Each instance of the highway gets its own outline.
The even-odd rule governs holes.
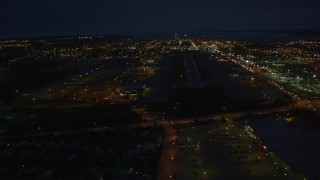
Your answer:
[[[39,132],[34,132],[31,134],[20,134],[20,136],[34,136],[32,137],[41,136],[59,135],[70,134],[77,134],[94,132],[97,133],[101,132],[112,131],[118,128],[128,129],[141,128],[145,128],[155,126],[160,127],[164,127],[186,125],[193,125],[195,122],[195,118],[191,118],[167,119],[157,118],[159,119],[150,119],[150,117],[147,117],[145,113],[139,113],[146,122],[135,123],[123,125],[119,127],[120,126],[113,127],[107,126],[97,127],[99,126],[84,129],[76,130],[68,130],[62,131],[46,132],[39,130]],[[259,115],[263,114],[265,115],[280,112],[286,112],[292,110],[293,105],[294,107],[298,103],[290,103],[290,104],[271,107],[266,108],[262,109],[249,110],[239,111],[220,113],[202,116],[198,116],[196,119],[197,122],[215,122],[220,121],[223,117],[231,120],[236,120],[237,118],[244,117],[248,115]],[[4,135],[0,138],[5,138],[16,137],[14,136],[8,136]],[[140,111],[143,112],[145,111]]]
[[[164,133],[161,154],[159,160],[158,171],[157,178],[158,180],[167,179],[173,179],[177,170],[176,158],[178,151],[178,147],[176,143],[177,137],[175,128],[172,126],[166,126],[164,129]]]
[[[320,100],[318,99],[313,98],[307,95],[302,96],[300,92],[297,90],[293,88],[284,86],[279,84],[273,80],[270,79],[260,72],[259,68],[254,67],[249,63],[242,59],[236,57],[224,55],[225,53],[220,50],[216,51],[218,52],[223,56],[224,56],[230,61],[234,63],[239,65],[246,70],[254,74],[261,79],[268,83],[272,86],[275,87],[284,93],[290,96],[295,103],[295,106],[298,107],[315,111],[319,116],[320,114]],[[209,49],[211,49],[211,48],[208,44],[204,43],[201,44],[205,46]]]
[[[250,66],[240,59],[236,58],[230,58],[229,56],[229,60],[243,67],[247,70],[253,73],[257,76],[263,80],[267,82],[271,85],[277,88],[284,93],[288,95],[292,98],[295,103],[295,106],[315,111],[319,116],[320,114],[319,106],[320,107],[319,99],[315,99],[310,97],[306,94],[303,96],[295,89],[288,87],[282,86],[284,85],[279,85],[278,83],[271,80],[261,73],[259,69],[257,68],[250,67]]]

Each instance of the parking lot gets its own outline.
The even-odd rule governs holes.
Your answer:
[[[176,175],[176,179],[257,179],[299,179],[297,175],[291,172],[290,168],[280,159],[258,140],[253,137],[245,130],[245,126],[239,122],[233,123],[220,123],[183,128],[179,129],[178,145],[179,143],[179,152],[176,159],[178,166],[178,172]]]

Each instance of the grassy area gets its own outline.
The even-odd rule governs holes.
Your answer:
[[[170,96],[170,103],[173,107],[172,110],[172,114],[179,116],[191,116],[211,113],[212,112],[217,109],[221,109],[221,108],[228,99],[226,95],[223,90],[219,87],[206,87],[204,88],[186,88],[172,89]]]
[[[15,98],[18,92],[29,92],[36,89],[57,81],[67,77],[80,71],[76,69],[71,69],[57,68],[68,62],[54,61],[26,61],[24,62],[20,62],[12,64],[8,64],[4,66],[0,75],[3,79],[0,83],[1,88],[0,93],[0,101],[7,102],[12,102]]]
[[[27,133],[36,130],[40,127],[44,131],[52,131],[68,129],[70,130],[75,129],[83,129],[98,126],[98,127],[107,126],[116,126],[124,124],[139,122],[141,117],[130,111],[129,107],[122,105],[99,104],[97,103],[70,101],[65,101],[61,100],[57,101],[31,103],[27,105],[12,109],[4,113],[1,117],[1,123],[8,125],[8,132],[13,133],[17,132],[21,133],[25,132]]]

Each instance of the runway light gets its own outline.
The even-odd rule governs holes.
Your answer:
[[[263,147],[262,145],[263,149],[267,150],[267,148],[264,144]]]

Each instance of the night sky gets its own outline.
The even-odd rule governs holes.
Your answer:
[[[319,27],[320,17],[320,0],[1,0],[0,5],[0,38],[15,37],[43,36],[90,34],[94,35],[146,33],[204,32],[217,30],[236,29],[289,28],[312,27]]]

